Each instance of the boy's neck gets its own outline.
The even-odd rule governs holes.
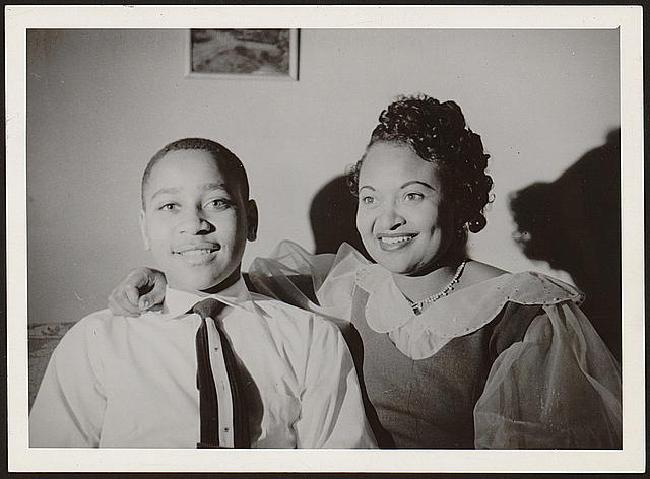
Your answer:
[[[176,284],[172,281],[169,280],[168,287],[174,290],[197,294],[197,293],[214,294],[220,293],[230,288],[239,282],[242,277],[240,268],[237,268],[232,274],[225,279],[214,286],[203,289],[195,289],[183,287],[182,285]]]
[[[230,276],[218,284],[209,288],[200,291],[205,293],[212,294],[218,293],[224,290],[229,288],[238,282],[241,278],[241,273],[240,268],[237,268]]]

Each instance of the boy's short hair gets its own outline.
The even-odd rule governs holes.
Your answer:
[[[206,151],[210,153],[216,161],[223,161],[222,165],[227,167],[228,172],[233,173],[235,178],[240,186],[243,200],[247,201],[249,197],[249,185],[246,171],[244,166],[240,159],[231,151],[222,145],[212,140],[201,138],[183,138],[170,143],[155,153],[151,158],[147,164],[144,171],[141,184],[141,192],[142,208],[145,209],[145,199],[144,192],[152,171],[157,162],[163,158],[170,152],[184,150],[197,150]]]

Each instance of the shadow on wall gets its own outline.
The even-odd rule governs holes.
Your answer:
[[[510,205],[518,230],[513,237],[529,259],[546,261],[552,268],[566,271],[571,275],[576,284],[587,296],[582,308],[601,337],[616,357],[621,359],[621,249],[620,128],[607,133],[606,143],[585,153],[553,183],[536,183],[514,193],[510,200]]]
[[[348,187],[346,177],[342,175],[334,179],[321,188],[312,201],[310,211],[310,220],[315,242],[315,254],[336,253],[340,245],[344,242],[348,243],[369,258],[355,224],[355,218],[357,206],[357,199],[352,196]]]

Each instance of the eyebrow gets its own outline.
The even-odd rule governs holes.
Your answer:
[[[152,194],[150,200],[152,200],[158,196],[160,195],[167,194],[172,194],[177,193],[181,190],[178,188],[173,187],[170,187],[166,188],[162,188],[158,190]]]
[[[428,188],[436,192],[436,188],[435,188],[431,185],[425,182],[414,180],[405,183],[399,188],[402,189],[406,187],[414,184],[418,184]]]
[[[216,183],[208,183],[202,186],[201,189],[205,191],[218,190],[222,190],[227,193],[230,194],[230,192],[225,183],[218,183],[214,182]]]
[[[218,183],[208,183],[201,186],[202,191],[222,190],[228,194],[231,194],[224,183]],[[169,187],[165,188],[162,188],[153,193],[150,199],[151,201],[155,198],[160,195],[167,194],[175,194],[180,192],[182,188],[174,187]]]
[[[435,188],[431,185],[425,182],[414,180],[406,182],[402,185],[401,185],[399,189],[402,189],[406,187],[414,184],[418,184],[430,189],[436,192],[436,188]],[[364,189],[369,189],[373,191],[377,190],[373,187],[369,185],[365,185],[361,187],[360,186],[359,191],[360,191]]]

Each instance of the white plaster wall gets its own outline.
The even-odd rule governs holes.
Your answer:
[[[254,197],[258,200],[261,216],[260,239],[249,247],[244,266],[255,256],[267,254],[279,240],[287,237],[310,248],[314,246],[308,215],[311,198],[324,185],[360,157],[380,112],[398,93],[425,92],[442,99],[455,99],[462,107],[470,127],[481,135],[486,150],[492,154],[490,172],[495,180],[495,201],[488,211],[488,226],[471,240],[473,257],[516,271],[532,268],[570,280],[564,273],[526,259],[510,237],[514,228],[507,202],[508,194],[537,181],[553,181],[585,152],[604,143],[606,132],[620,125],[618,30],[345,30],[315,29],[301,31],[300,81],[188,79],[184,77],[185,30],[42,30],[29,32],[27,54],[28,307],[30,323],[72,321],[105,306],[109,291],[132,266],[153,263],[140,246],[138,220],[140,175],[149,157],[167,142],[186,136],[203,136],[217,140],[235,151],[247,165]]]

